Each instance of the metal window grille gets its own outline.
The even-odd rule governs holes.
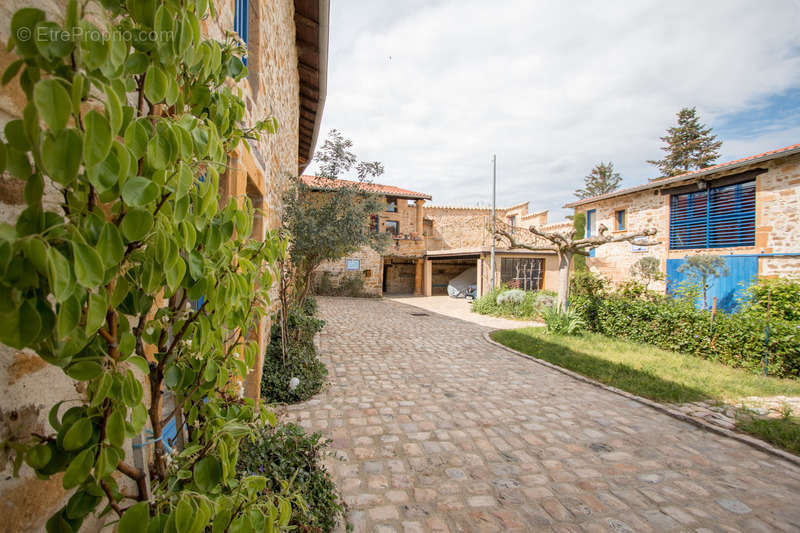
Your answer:
[[[542,285],[543,273],[543,259],[539,258],[502,258],[501,263],[501,282],[511,287],[526,290],[540,290]]]

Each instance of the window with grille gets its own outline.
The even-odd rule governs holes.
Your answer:
[[[394,236],[398,236],[399,234],[399,222],[397,221],[387,220],[385,223],[385,230],[390,233]]]
[[[755,180],[688,193],[672,195],[670,199],[670,249],[717,248],[755,245]]]
[[[540,290],[542,286],[544,262],[542,258],[501,258],[501,283],[508,285],[510,287],[526,290]]]
[[[249,40],[249,23],[248,19],[249,5],[249,0],[235,0],[234,21],[234,30],[247,47]],[[243,57],[242,60],[245,65],[247,65],[247,57]]]

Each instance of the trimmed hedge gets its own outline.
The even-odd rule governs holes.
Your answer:
[[[573,299],[572,308],[581,313],[591,330],[605,335],[627,339],[656,346],[663,349],[691,354],[731,366],[749,369],[755,372],[762,372],[762,358],[768,347],[765,341],[765,329],[768,323],[764,318],[740,313],[733,314],[717,313],[712,323],[710,312],[696,309],[686,304],[667,299],[649,300],[610,296],[600,299],[580,296]],[[770,331],[770,349],[769,374],[780,377],[800,377],[800,323],[774,319],[769,321]]]

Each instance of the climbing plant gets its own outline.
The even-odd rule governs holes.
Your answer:
[[[293,499],[286,484],[282,494],[260,495],[268,481],[259,475],[238,479],[235,473],[239,443],[274,417],[242,395],[242,381],[256,358],[257,345],[246,337],[265,311],[275,263],[286,251],[286,241],[271,234],[262,242],[250,239],[253,210],[245,198],[218,205],[218,178],[227,166],[227,155],[245,139],[257,139],[277,126],[271,118],[243,128],[244,104],[234,84],[246,75],[242,44],[231,35],[223,42],[203,37],[200,20],[216,15],[208,0],[103,0],[98,4],[69,0],[62,23],[48,20],[40,9],[22,8],[12,16],[10,48],[19,56],[3,73],[2,84],[18,83],[26,100],[21,119],[8,122],[0,149],[0,167],[24,182],[25,207],[13,224],[0,224],[0,342],[17,349],[28,348],[84,386],[83,400],[58,402],[49,413],[50,432],[5,445],[16,448],[16,473],[24,460],[43,479],[62,472],[63,488],[73,491],[68,503],[47,521],[47,531],[78,531],[85,517],[96,511],[121,532],[280,531],[288,525]],[[169,453],[162,429],[180,413],[186,423],[186,441],[182,450]],[[145,432],[150,453],[147,471],[136,467],[129,454],[132,438]],[[88,20],[87,5],[93,9],[91,20],[106,20],[102,29]],[[167,390],[174,398],[168,410],[163,401]]]

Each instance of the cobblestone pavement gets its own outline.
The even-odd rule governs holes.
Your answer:
[[[544,325],[540,322],[525,320],[517,320],[473,313],[471,309],[472,302],[465,299],[453,298],[445,295],[425,297],[407,296],[390,296],[385,298],[391,301],[408,304],[429,311],[496,329],[509,329]]]
[[[441,315],[413,316],[420,309],[382,300],[320,298],[321,314],[328,322],[319,339],[323,358],[330,371],[330,384],[315,398],[288,411],[306,427],[328,435],[339,459],[329,461],[330,468],[350,507],[350,519],[357,532],[438,532],[547,531],[566,532],[739,531],[743,532],[800,531],[800,468],[738,442],[673,419],[648,407],[528,361],[487,343],[481,336],[488,328]]]

